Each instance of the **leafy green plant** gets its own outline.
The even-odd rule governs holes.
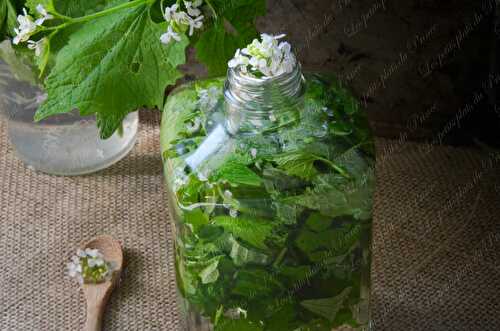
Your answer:
[[[191,170],[184,160],[200,148],[211,129],[208,123],[220,121],[223,101],[222,79],[194,82],[170,96],[165,108],[161,141],[172,210],[175,217],[178,283],[187,311],[202,315],[211,321],[216,331],[264,330],[271,331],[307,330],[330,331],[335,327],[347,325],[360,330],[367,317],[360,317],[359,312],[367,308],[367,298],[361,294],[362,288],[368,286],[366,277],[369,265],[369,244],[374,173],[373,142],[363,114],[350,94],[333,81],[310,75],[307,80],[304,108],[300,110],[298,120],[264,134],[251,135],[237,134],[224,143],[224,148],[206,160],[208,166]],[[218,90],[211,108],[203,108],[199,99],[208,88]],[[202,124],[196,131],[189,130],[198,117]]]
[[[193,44],[198,59],[207,66],[211,74],[222,74],[227,68],[227,63],[236,49],[249,43],[257,34],[254,25],[256,17],[265,13],[265,0],[197,0],[193,2],[165,0],[0,0],[0,37],[14,39],[16,51],[25,52],[26,47],[33,49],[31,60],[38,69],[39,82],[47,90],[48,98],[36,114],[35,119],[40,120],[52,115],[68,112],[76,108],[83,115],[95,114],[103,137],[109,137],[120,125],[126,115],[142,107],[153,108],[163,106],[165,87],[175,83],[182,75],[177,68],[186,62],[185,48]],[[23,14],[23,7],[29,10]],[[15,21],[18,14],[21,18]]]

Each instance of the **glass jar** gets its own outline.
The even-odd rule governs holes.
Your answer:
[[[38,108],[45,99],[46,94],[37,82],[35,74],[26,63],[23,63],[21,57],[10,56],[10,64],[0,60],[0,114],[6,120],[9,139],[18,157],[29,167],[46,173],[58,175],[80,175],[94,172],[110,166],[126,156],[134,146],[138,130],[138,116],[137,112],[127,116],[123,122],[122,130],[106,140],[100,139],[95,116],[80,116],[77,110],[64,114],[53,116],[39,122],[35,123],[33,119]],[[12,52],[11,48],[2,44],[0,52]]]
[[[365,115],[354,98],[333,78],[312,74],[304,77],[298,64],[292,73],[270,78],[255,78],[242,73],[238,68],[228,70],[228,77],[190,83],[179,88],[169,97],[163,114],[161,137],[162,152],[174,235],[177,280],[184,330],[242,331],[247,330],[285,331],[294,330],[368,330],[370,323],[369,311],[372,199],[374,187],[374,143]]]

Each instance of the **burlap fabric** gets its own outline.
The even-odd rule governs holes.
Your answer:
[[[143,116],[139,140],[132,153],[110,169],[91,176],[63,178],[36,173],[26,168],[17,159],[7,141],[4,122],[0,126],[0,330],[78,330],[82,328],[85,314],[84,301],[75,284],[65,276],[65,264],[81,241],[103,233],[110,234],[121,240],[126,250],[127,266],[120,286],[113,294],[105,320],[105,330],[176,330],[178,326],[175,302],[175,276],[165,195],[163,191],[162,171],[159,149],[158,116]],[[392,141],[378,140],[379,158],[377,169],[378,187],[375,206],[373,315],[375,330],[500,330],[500,236],[499,221],[500,161],[485,153],[441,147],[429,149],[422,145]]]

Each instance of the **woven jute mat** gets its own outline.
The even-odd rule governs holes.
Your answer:
[[[122,241],[125,251],[127,264],[120,286],[114,292],[105,317],[105,330],[178,330],[172,244],[159,148],[158,116],[142,114],[142,122],[138,142],[131,154],[113,167],[93,175],[78,177],[55,177],[30,171],[17,159],[7,140],[5,123],[0,122],[0,330],[81,330],[85,316],[85,304],[75,283],[65,276],[65,264],[80,242],[100,234],[110,234]],[[375,330],[500,330],[500,193],[500,162],[487,153],[444,147],[433,147],[396,141],[378,140],[377,190],[375,205],[373,267],[373,313]]]

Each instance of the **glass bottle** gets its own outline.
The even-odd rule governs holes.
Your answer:
[[[53,116],[39,122],[35,123],[33,119],[38,108],[46,98],[46,93],[36,79],[36,74],[22,57],[16,55],[8,42],[3,42],[0,46],[0,58],[9,59],[8,64],[0,59],[0,115],[6,121],[9,139],[17,155],[27,166],[39,171],[56,175],[80,175],[94,172],[110,166],[126,156],[134,146],[138,130],[138,113],[133,113],[127,116],[123,122],[122,130],[106,140],[100,139],[95,116],[81,116],[77,110],[64,114]]]
[[[369,312],[372,199],[374,187],[374,142],[364,114],[356,101],[334,78],[313,74],[303,75],[298,63],[293,72],[270,78],[258,78],[247,75],[237,68],[229,69],[227,77],[189,83],[175,90],[167,101],[162,120],[161,145],[174,235],[177,280],[184,330],[242,331],[247,330],[283,331],[296,330],[368,330],[370,323]]]

